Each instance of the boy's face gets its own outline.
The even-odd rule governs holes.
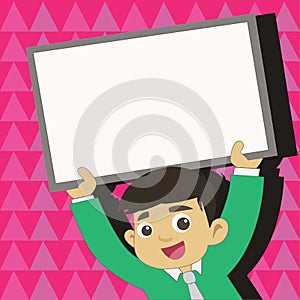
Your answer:
[[[185,201],[171,203],[161,204],[145,210],[134,213],[134,230],[128,230],[125,234],[125,239],[135,250],[137,257],[146,264],[156,268],[162,269],[179,268],[190,265],[200,260],[206,252],[209,245],[217,244],[223,241],[227,235],[228,229],[227,222],[223,219],[215,219],[210,227],[208,221],[204,207],[201,211],[196,197]]]

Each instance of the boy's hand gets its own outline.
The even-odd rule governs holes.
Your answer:
[[[231,153],[231,160],[232,164],[236,167],[243,168],[257,168],[262,161],[262,158],[250,160],[247,159],[241,152],[244,147],[244,146],[243,142],[239,141],[237,141],[233,146]]]
[[[67,190],[67,192],[73,199],[82,197],[92,195],[96,187],[96,181],[93,175],[87,168],[81,167],[77,169],[78,173],[82,178],[83,180],[83,182],[79,184],[78,188]]]

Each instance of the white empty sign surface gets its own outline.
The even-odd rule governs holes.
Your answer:
[[[194,161],[196,157],[182,157],[180,148],[177,142],[159,132],[146,132],[138,138],[130,142],[127,155],[128,163],[121,166],[113,166],[112,147],[118,133],[132,119],[145,116],[161,116],[175,121],[183,127],[193,141],[197,152],[197,160],[207,160],[223,154],[211,149],[211,141],[215,137],[209,136],[205,130],[184,107],[177,106],[167,101],[162,101],[145,93],[141,99],[120,107],[110,114],[94,139],[94,147],[96,170],[89,164],[82,144],[82,156],[73,160],[73,148],[75,135],[79,121],[88,107],[104,92],[122,83],[138,79],[153,78],[170,80],[183,85],[197,93],[210,107],[221,128],[225,144],[225,156],[229,156],[233,143],[238,140],[243,140],[245,144],[244,153],[260,152],[268,150],[268,146],[249,31],[247,22],[148,36],[39,52],[34,53],[34,58],[55,180],[56,184],[77,179],[76,167],[85,166],[100,176],[145,169],[149,168],[151,164],[156,166],[182,163]]]

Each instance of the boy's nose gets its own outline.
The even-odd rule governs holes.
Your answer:
[[[166,234],[159,234],[158,238],[160,241],[167,242],[171,241],[173,238],[173,237]]]

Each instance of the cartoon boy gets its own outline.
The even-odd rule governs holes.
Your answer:
[[[242,257],[251,239],[257,223],[262,199],[264,179],[258,176],[259,172],[258,166],[263,159],[249,160],[241,153],[243,142],[236,142],[231,151],[231,161],[236,168],[231,180],[228,195],[219,196],[215,183],[222,177],[213,172],[208,178],[199,172],[177,167],[170,167],[154,170],[134,181],[125,192],[120,202],[120,208],[127,213],[134,213],[134,228],[125,231],[125,239],[134,249],[137,257],[133,256],[123,245],[112,228],[98,199],[91,196],[97,184],[92,174],[86,169],[80,167],[79,172],[84,180],[77,189],[67,191],[73,199],[71,207],[79,227],[88,246],[97,259],[109,270],[124,280],[144,290],[149,299],[242,299],[227,276]]]

